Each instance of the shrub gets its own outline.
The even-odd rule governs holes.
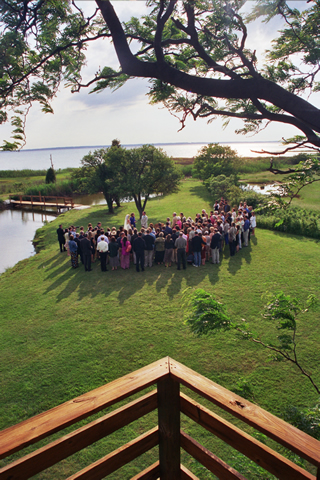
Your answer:
[[[293,234],[306,236],[312,238],[320,239],[320,217],[319,213],[298,208],[299,207],[289,207],[284,210],[278,209],[275,211],[263,205],[259,211],[258,226],[260,228],[278,231]]]
[[[45,182],[46,184],[55,183],[56,181],[56,175],[54,169],[51,167],[47,170],[46,175]]]
[[[237,179],[235,175],[226,176],[224,175],[219,175],[217,176],[211,176],[208,180],[204,182],[210,193],[212,195],[214,200],[218,200],[222,197],[225,198],[229,198],[229,190],[237,184]]]
[[[192,164],[188,164],[190,165],[183,165],[181,169],[182,173],[185,177],[191,177],[193,172],[193,168]]]
[[[260,205],[264,198],[264,196],[263,195],[252,190],[244,191],[242,189],[242,200],[246,202],[248,206],[252,206],[254,210]]]

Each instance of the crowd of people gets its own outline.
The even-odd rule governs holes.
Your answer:
[[[79,257],[86,271],[91,271],[92,263],[100,261],[101,271],[107,271],[107,263],[112,270],[123,269],[129,269],[131,263],[135,264],[136,272],[144,271],[145,267],[151,267],[155,264],[170,267],[175,263],[178,270],[187,268],[187,264],[199,267],[210,261],[214,264],[220,263],[221,253],[226,245],[230,248],[230,256],[234,256],[241,248],[249,246],[250,236],[255,234],[256,218],[253,209],[244,202],[240,202],[238,207],[231,208],[226,200],[222,198],[220,202],[215,202],[213,209],[209,214],[204,209],[193,218],[185,216],[182,212],[178,214],[174,211],[172,218],[168,217],[165,222],[149,223],[146,212],[142,213],[140,230],[138,232],[136,219],[134,213],[126,215],[124,225],[119,227],[103,228],[100,221],[94,227],[90,222],[86,228],[71,226],[65,229],[60,224],[57,233],[61,252],[66,251],[71,258],[71,266],[76,269],[79,265]]]

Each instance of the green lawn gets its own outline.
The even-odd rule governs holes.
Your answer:
[[[226,249],[220,266],[208,264],[198,269],[189,266],[185,272],[158,265],[137,274],[132,265],[129,271],[101,272],[98,264],[93,264],[93,271],[85,273],[83,267],[73,271],[66,254],[61,254],[55,233],[59,223],[82,225],[101,220],[104,226],[121,225],[126,214],[136,210],[131,204],[117,209],[111,217],[104,206],[65,213],[39,231],[44,249],[37,255],[21,262],[0,276],[0,369],[0,429],[5,428],[168,355],[229,389],[235,388],[239,379],[246,379],[252,388],[255,402],[275,414],[280,414],[287,405],[313,405],[318,399],[308,382],[292,365],[272,361],[267,352],[254,343],[238,341],[232,331],[205,338],[195,338],[184,324],[183,292],[201,287],[212,293],[225,304],[233,320],[246,319],[259,334],[271,334],[271,325],[264,322],[260,314],[263,304],[261,294],[280,289],[304,299],[310,292],[318,295],[320,271],[319,244],[315,241],[301,237],[259,230],[248,247],[231,259]],[[204,208],[210,209],[210,199],[198,180],[183,181],[180,193],[150,200],[147,206],[149,221],[163,220],[174,211],[192,215]],[[36,478],[57,479],[64,477],[121,444],[123,438],[132,439],[155,418],[151,415],[92,447],[42,474]],[[319,309],[306,313],[299,322],[298,339],[301,361],[320,384]],[[195,437],[231,463],[236,461],[230,449],[222,447],[204,431]],[[110,478],[119,479],[128,478],[152,461],[152,451]],[[201,478],[210,478],[197,463],[186,457],[185,463]],[[186,421],[186,431],[199,431]],[[247,478],[260,478],[254,473]]]

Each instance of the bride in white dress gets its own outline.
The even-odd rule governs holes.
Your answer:
[[[129,221],[130,216],[131,215],[127,214],[124,221],[124,229],[127,230],[130,228],[130,219]]]

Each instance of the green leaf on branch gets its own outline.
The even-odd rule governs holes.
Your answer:
[[[190,296],[188,291],[188,298],[188,312],[184,323],[189,326],[192,332],[198,336],[229,330],[235,327],[227,313],[226,307],[215,299],[214,296],[201,289],[197,289]]]

